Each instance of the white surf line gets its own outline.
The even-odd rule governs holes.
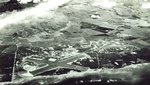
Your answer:
[[[48,2],[42,3],[35,7],[28,9],[18,12],[13,13],[15,14],[12,13],[6,17],[0,20],[0,31],[5,28],[5,27],[9,25],[14,24],[21,22],[23,22],[23,20],[24,20],[28,17],[33,17],[31,16],[36,17],[40,17],[45,15],[49,13],[50,15],[49,11],[52,10],[54,10],[58,8],[60,6],[70,1],[71,0],[48,0]]]

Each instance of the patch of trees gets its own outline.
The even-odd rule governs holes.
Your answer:
[[[16,0],[10,0],[10,1],[3,3],[2,4],[0,7],[0,12],[4,12],[9,11],[18,10],[22,9],[22,7],[20,3]]]
[[[36,5],[36,3],[34,3],[34,0],[30,0],[32,1],[25,3],[27,4],[21,4],[20,1],[22,0],[18,1],[20,0],[9,0],[8,2],[0,3],[0,13],[8,11],[11,11],[18,10],[16,11],[21,10],[28,7],[32,7]],[[39,1],[41,2],[44,0]]]

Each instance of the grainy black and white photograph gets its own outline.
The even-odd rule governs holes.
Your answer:
[[[0,85],[150,85],[150,0],[0,0]]]

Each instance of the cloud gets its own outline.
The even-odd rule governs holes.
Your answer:
[[[5,27],[10,25],[19,23],[20,22],[24,22],[22,21],[29,17],[30,17],[34,18],[33,17],[37,18],[38,17],[42,17],[46,15],[53,15],[53,12],[50,12],[50,10],[54,10],[56,9],[61,5],[68,2],[69,1],[71,0],[48,0],[48,2],[42,3],[35,7],[26,9],[18,12],[13,12],[9,14],[6,13],[6,15],[4,14],[2,14],[6,17],[0,16],[0,21],[1,25],[0,26],[0,30],[4,29]],[[26,22],[28,22],[27,20]]]

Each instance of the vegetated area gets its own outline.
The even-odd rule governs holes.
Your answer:
[[[62,0],[62,2],[58,2],[53,5],[54,2],[45,2],[39,3],[35,5],[34,3],[20,4],[19,2],[15,2],[11,3],[7,2],[0,6],[0,24],[1,22],[0,29],[0,78],[1,84],[8,85],[75,85],[149,85],[150,63],[149,65],[150,59],[150,20],[149,13],[150,15],[150,10],[141,8],[140,2],[139,4],[131,3],[125,3],[123,4],[118,2],[117,5],[111,8],[106,8],[94,3],[99,3],[98,0]]]

